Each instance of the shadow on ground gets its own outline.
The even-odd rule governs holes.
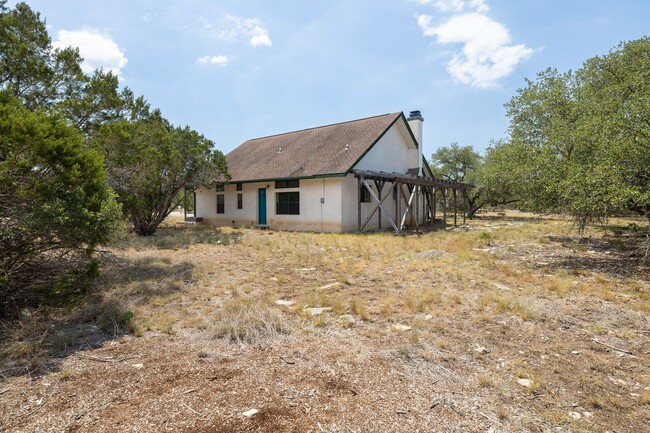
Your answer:
[[[165,296],[182,291],[184,283],[191,282],[194,265],[188,262],[171,263],[167,260],[155,257],[133,258],[118,257],[110,253],[102,253],[102,274],[95,283],[92,293],[82,301],[61,307],[43,305],[37,308],[23,309],[17,320],[0,321],[0,378],[22,375],[36,377],[58,370],[62,361],[73,354],[97,347],[130,331],[129,322],[132,316],[125,305],[148,301],[154,296]],[[127,287],[126,296],[118,298],[111,296],[111,289],[117,286]]]
[[[239,243],[243,234],[241,231],[230,230],[217,227],[188,225],[190,226],[172,226],[159,228],[154,235],[146,237],[141,237],[131,233],[117,245],[120,248],[137,248],[179,249],[198,244],[214,244],[227,245]]]
[[[561,244],[565,253],[557,256],[554,261],[554,266],[571,270],[602,272],[613,276],[638,278],[644,281],[650,281],[650,257],[646,256],[642,236],[625,236],[601,238],[584,238],[564,236],[548,236],[547,239],[554,244]]]

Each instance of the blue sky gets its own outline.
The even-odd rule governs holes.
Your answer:
[[[26,2],[46,19],[55,46],[78,45],[90,71],[99,66],[119,73],[122,84],[143,95],[175,125],[188,125],[213,140],[224,153],[251,138],[398,111],[420,110],[424,118],[425,156],[454,141],[483,151],[491,140],[505,137],[508,123],[503,106],[526,81],[549,66],[562,71],[579,68],[585,59],[606,53],[619,42],[649,35],[650,1],[644,0],[530,0],[311,0],[221,0],[121,0],[101,1],[73,0],[31,0]]]

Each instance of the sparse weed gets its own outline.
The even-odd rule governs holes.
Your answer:
[[[405,345],[401,346],[397,349],[397,354],[402,358],[406,360],[411,360],[412,356],[411,351],[409,347]]]
[[[529,371],[524,369],[517,369],[515,372],[515,377],[522,379],[526,379],[529,381],[529,385],[524,387],[530,394],[536,394],[539,390],[542,384],[542,381],[540,376]]]
[[[643,390],[640,396],[640,401],[641,403],[646,405],[650,405],[650,388]]]
[[[615,396],[607,395],[592,395],[587,397],[587,401],[588,405],[596,409],[608,409],[613,410],[620,409],[623,405],[620,398]]]
[[[382,301],[381,302],[381,314],[386,315],[390,315],[395,305],[396,300],[394,296],[390,295],[385,297],[384,297]]]
[[[367,321],[369,318],[365,305],[359,299],[355,298],[353,298],[350,304],[351,311],[356,315],[362,320]]]
[[[486,246],[488,246],[492,245],[492,242],[494,239],[492,234],[487,232],[480,232],[478,236],[478,239],[483,242]]]
[[[241,344],[255,344],[282,334],[287,334],[291,332],[292,328],[287,320],[279,313],[251,299],[241,299],[226,303],[222,309],[215,314],[212,332],[216,338],[226,338],[231,341]]]
[[[508,410],[504,407],[500,407],[496,409],[496,414],[499,420],[504,421],[508,419],[510,415]]]
[[[477,378],[477,380],[480,386],[489,388],[494,387],[494,381],[492,377],[488,375],[484,374],[480,374]]]
[[[64,381],[70,379],[72,376],[72,371],[68,368],[66,368],[62,370],[57,374],[58,379]]]
[[[441,303],[442,299],[441,293],[439,291],[432,289],[408,289],[405,296],[405,304],[408,309],[414,312],[422,312],[426,311],[433,305]]]
[[[420,342],[420,334],[418,330],[416,329],[414,329],[409,332],[409,338],[408,336],[409,343],[414,344],[419,344]]]
[[[448,298],[451,305],[461,305],[463,301],[462,302],[462,298],[459,294],[455,293],[456,294],[453,294]]]
[[[546,280],[546,288],[560,297],[565,298],[573,284],[573,278],[571,278],[565,273],[559,273]]]
[[[176,333],[174,327],[176,320],[170,313],[165,312],[152,318],[151,325],[152,323],[152,328],[166,334],[172,335]]]
[[[525,321],[533,319],[535,316],[532,310],[517,300],[500,294],[496,292],[487,292],[480,296],[477,301],[477,309],[484,312],[486,308],[491,305],[496,313],[504,313],[509,312],[515,314]]]

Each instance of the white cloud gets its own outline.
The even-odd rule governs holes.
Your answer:
[[[223,55],[217,55],[215,56],[205,56],[198,58],[198,62],[202,64],[214,64],[222,67],[227,65],[231,61],[235,59],[234,55],[231,57]]]
[[[216,27],[216,36],[226,40],[247,40],[250,45],[254,47],[261,46],[271,46],[272,42],[266,29],[261,25],[261,21],[256,18],[245,18],[231,15],[227,15]],[[209,24],[209,29],[215,26]]]
[[[479,88],[485,88],[494,87],[501,78],[508,76],[513,72],[519,62],[529,57],[535,51],[523,44],[511,45],[511,38],[508,30],[504,25],[489,18],[484,12],[488,10],[488,6],[481,0],[438,0],[435,5],[441,10],[456,12],[471,8],[474,12],[456,14],[441,24],[436,26],[432,25],[432,16],[422,14],[417,17],[417,21],[425,36],[436,37],[437,44],[462,44],[462,49],[453,53],[452,58],[447,65],[447,70],[455,80]]]
[[[484,0],[438,0],[435,2],[435,6],[439,11],[446,12],[452,12],[459,13],[463,11],[469,11],[484,14],[488,12],[489,8]],[[425,0],[427,5],[431,0]],[[423,5],[422,1],[419,2]]]
[[[114,42],[110,36],[96,29],[89,28],[82,30],[60,30],[57,34],[57,38],[52,44],[54,48],[65,48],[70,46],[78,48],[81,56],[84,60],[81,66],[84,73],[91,73],[96,69],[102,68],[111,71],[116,75],[120,76],[122,70],[127,64],[128,60],[118,45]]]

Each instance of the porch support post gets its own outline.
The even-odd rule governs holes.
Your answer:
[[[453,202],[454,208],[454,227],[458,226],[457,225],[457,189],[455,188],[453,188],[453,198],[454,204]]]
[[[420,192],[420,188],[418,185],[414,185],[415,201],[415,206],[413,214],[417,224],[419,226],[419,212]],[[419,227],[416,227],[416,233],[419,228]]]
[[[363,184],[368,190],[371,196],[377,203],[371,212],[367,217],[365,221],[361,226],[361,232],[363,230],[377,211],[381,211],[383,208],[383,202],[390,196],[388,195],[384,196],[380,201],[378,197],[370,187],[364,178]],[[392,225],[396,232],[398,231],[398,227],[392,220],[389,216],[388,217],[388,222]],[[386,212],[387,215],[389,214]]]
[[[447,220],[447,188],[445,187],[444,186],[442,190],[443,194],[443,222],[446,228]]]
[[[432,216],[432,227],[434,226],[435,218],[436,220],[437,201],[437,190],[434,186],[433,191],[433,197]]]
[[[359,176],[357,179],[358,179],[358,230],[360,233],[362,228],[361,223],[361,196],[362,180],[363,176]]]
[[[382,192],[385,182],[386,181],[382,181],[374,180],[376,186],[378,191],[378,195],[377,198],[379,203],[382,203]],[[382,228],[382,207],[379,207],[378,212],[378,229],[381,230]]]
[[[467,196],[468,195],[464,194],[461,190],[461,194],[463,194],[463,203],[463,225],[466,225],[466,216],[468,207]]]
[[[398,222],[400,222],[402,193],[401,183],[397,182],[396,182],[395,186],[397,187],[396,208],[396,220],[398,228],[398,233],[401,233],[402,225]]]

